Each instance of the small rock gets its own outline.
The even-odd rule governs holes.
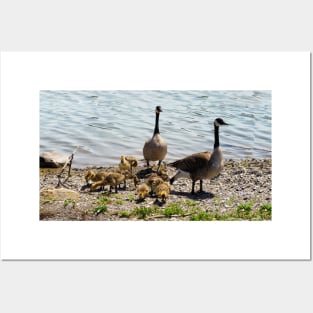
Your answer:
[[[53,151],[54,152],[44,152],[40,154],[40,168],[54,168],[63,167],[66,162],[68,161],[69,157],[61,154],[57,152]]]

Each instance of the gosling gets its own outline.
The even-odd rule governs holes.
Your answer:
[[[90,183],[95,182],[103,180],[108,174],[107,172],[103,170],[99,171],[93,170],[88,170],[85,176],[85,179],[87,184],[92,184]]]
[[[129,161],[125,158],[126,157],[122,155],[120,158],[119,169],[122,171],[131,170],[131,165]]]
[[[118,185],[121,185],[119,184],[124,183],[124,186],[126,186],[126,179],[125,175],[118,173],[109,173],[105,178],[104,180],[96,182],[92,184],[90,190],[92,191],[96,189],[97,187],[101,186],[105,187],[103,186],[109,185],[110,187],[110,192],[112,191],[112,187],[116,188],[115,189],[115,193],[118,193]]]
[[[155,189],[159,184],[163,183],[163,182],[162,178],[157,175],[159,174],[153,173],[145,180],[145,182],[150,188],[151,189],[150,192],[151,196],[154,193]]]
[[[134,186],[136,187],[139,181],[139,179],[137,175],[135,174],[131,174],[133,173],[128,170],[125,171],[121,171],[120,173],[124,175],[126,180],[129,179],[133,179]]]
[[[129,162],[131,167],[131,172],[133,169],[134,168],[138,166],[138,159],[136,157],[130,156],[126,156],[125,159]]]
[[[155,189],[155,193],[156,197],[161,198],[163,203],[164,202],[165,202],[168,197],[170,193],[170,187],[169,183],[165,182],[158,184]]]
[[[147,197],[148,196],[150,192],[150,187],[145,183],[140,184],[137,188],[138,200],[143,201],[145,197]]]

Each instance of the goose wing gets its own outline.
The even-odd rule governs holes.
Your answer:
[[[202,152],[194,154],[193,154],[182,159],[181,159],[169,164],[177,169],[179,169],[183,171],[190,172],[194,171],[200,168],[208,166],[208,162],[209,162],[211,156],[211,152],[205,151],[207,152]]]

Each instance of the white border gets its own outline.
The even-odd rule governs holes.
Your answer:
[[[1,259],[310,259],[310,148],[309,144],[310,122],[310,54],[305,52],[114,52],[66,52],[3,52],[1,56]],[[273,100],[273,221],[269,222],[47,222],[39,221],[38,175],[39,130],[39,91],[49,89],[96,90],[128,89],[139,90],[150,89],[252,90],[272,90]],[[302,149],[300,154],[296,149]]]

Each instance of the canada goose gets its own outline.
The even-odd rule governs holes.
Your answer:
[[[90,183],[95,182],[103,180],[108,173],[107,172],[103,170],[99,171],[93,170],[88,170],[85,176],[85,179],[87,184],[92,184]]]
[[[145,181],[145,182],[151,189],[150,194],[152,195],[154,193],[155,189],[159,184],[163,183],[163,181],[161,177],[157,174],[156,173],[152,173]]]
[[[159,161],[158,166],[158,170],[160,166],[162,161],[165,157],[167,153],[167,144],[163,138],[161,136],[159,130],[159,116],[161,111],[162,113],[162,110],[160,106],[156,106],[155,112],[156,112],[155,126],[153,136],[150,140],[146,141],[143,148],[143,154],[144,158],[147,162],[147,166],[149,166],[149,161]]]
[[[124,182],[125,187],[126,185],[126,180],[125,175],[116,172],[114,173],[108,173],[108,174],[104,179],[104,180],[96,182],[92,184],[90,190],[92,191],[96,189],[97,187],[102,186],[110,185],[110,191],[111,193],[112,187],[115,187],[115,193],[117,193],[117,186],[122,183]]]
[[[175,180],[181,177],[186,177],[192,179],[192,189],[191,194],[194,194],[195,181],[200,180],[200,192],[202,192],[202,185],[203,179],[210,179],[216,176],[220,173],[223,168],[223,160],[222,151],[219,142],[219,127],[222,125],[229,125],[220,118],[216,118],[214,122],[214,149],[212,155],[208,152],[203,152],[194,154],[181,159],[169,164],[173,166],[178,170],[176,174],[170,179],[170,183],[173,184]]]
[[[140,184],[137,188],[138,199],[141,200],[142,200],[149,195],[150,191],[150,187],[145,183],[141,183],[143,184]]]
[[[127,159],[126,160],[125,156],[122,155],[120,158],[121,162],[120,160],[119,167],[121,171],[127,170],[130,170],[131,169],[131,165]]]
[[[170,192],[170,187],[169,183],[165,182],[158,184],[155,189],[155,192],[156,196],[161,198],[164,203],[165,201],[165,200],[168,196]]]
[[[163,180],[164,181],[168,181],[169,177],[167,173],[166,168],[162,167],[160,167],[158,173],[158,174]]]
[[[136,157],[130,156],[126,156],[125,159],[129,162],[131,167],[131,172],[133,168],[138,166],[138,159]]]
[[[125,180],[129,179],[133,179],[133,181],[136,188],[138,181],[139,183],[139,179],[137,175],[135,174],[134,174],[128,170],[124,171],[121,171],[120,173],[125,176]],[[126,185],[125,186],[126,188]]]

